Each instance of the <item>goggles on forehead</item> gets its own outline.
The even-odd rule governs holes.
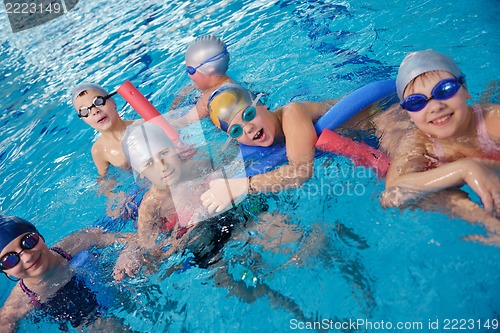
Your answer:
[[[247,123],[251,121],[255,118],[256,114],[256,106],[259,100],[262,95],[260,92],[252,102],[250,106],[243,110],[242,115],[242,120]],[[227,132],[231,138],[235,139],[239,137],[243,134],[243,129],[246,124],[243,125],[239,124],[235,124],[231,126],[230,126]]]
[[[402,108],[408,111],[412,112],[416,112],[421,110],[426,107],[429,101],[433,99],[440,100],[446,100],[454,96],[458,91],[465,81],[463,76],[459,78],[450,78],[439,81],[432,90],[430,98],[422,94],[414,94],[410,95],[403,100],[400,104]]]
[[[10,252],[6,254],[0,258],[0,270],[7,270],[12,268],[16,266],[20,261],[20,256],[23,251],[32,249],[38,244],[40,237],[37,233],[30,233],[22,237],[20,244],[22,250],[19,252]]]
[[[88,117],[92,108],[97,107],[101,107],[105,105],[106,104],[106,100],[110,98],[116,94],[118,92],[112,92],[111,94],[104,96],[99,96],[95,97],[92,104],[88,107],[83,107],[78,110],[78,117],[80,118],[84,118]]]
[[[221,59],[228,54],[228,52],[226,48],[224,48],[223,51],[208,59],[202,62],[202,63],[195,67],[189,66],[186,67],[186,71],[189,75],[193,75],[195,74],[197,69],[208,63],[216,61],[220,59]]]

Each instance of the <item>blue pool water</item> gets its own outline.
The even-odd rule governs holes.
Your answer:
[[[253,90],[265,92],[271,109],[291,101],[337,98],[369,82],[396,77],[397,66],[407,52],[432,47],[453,57],[468,77],[468,87],[476,101],[500,73],[499,7],[497,0],[462,1],[271,1],[109,1],[82,1],[68,14],[36,28],[12,34],[2,5],[0,9],[0,160],[0,209],[3,214],[19,215],[36,223],[49,245],[73,231],[93,224],[106,211],[106,199],[97,193],[96,174],[89,150],[97,134],[77,118],[69,103],[69,89],[82,80],[96,81],[111,90],[130,79],[161,112],[166,112],[177,93],[190,81],[183,71],[183,56],[188,44],[197,36],[213,33],[226,41],[231,55],[230,76]],[[341,321],[364,319],[374,322],[421,322],[426,332],[430,321],[453,319],[476,320],[476,331],[494,331],[477,327],[477,321],[500,319],[500,248],[462,239],[470,234],[485,234],[481,227],[431,212],[382,210],[377,199],[385,185],[364,169],[354,168],[347,159],[323,155],[316,163],[316,176],[300,190],[265,196],[271,211],[288,215],[290,232],[297,240],[264,246],[234,240],[223,249],[232,278],[250,287],[257,281],[274,290],[249,303],[232,294],[230,288],[217,287],[209,271],[195,268],[164,278],[167,269],[183,258],[172,258],[159,266],[157,272],[124,282],[118,287],[125,296],[112,311],[137,331],[154,332],[289,331],[300,318],[293,309],[298,309],[310,320],[331,319]],[[22,320],[19,330],[50,332],[59,329],[53,323]],[[118,98],[118,111],[127,119],[138,118],[133,110]],[[4,302],[14,284],[3,278],[0,287],[0,305]],[[267,229],[263,222],[248,233],[258,235]],[[370,332],[376,328],[361,326],[355,331]]]

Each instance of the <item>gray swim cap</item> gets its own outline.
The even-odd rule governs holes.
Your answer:
[[[403,100],[403,95],[407,85],[414,79],[420,75],[430,71],[440,70],[449,72],[459,79],[463,74],[454,61],[448,56],[430,49],[426,50],[409,53],[406,56],[399,67],[398,74],[396,81],[397,93],[400,100]]]
[[[11,242],[16,238],[26,233],[33,232],[39,234],[39,233],[35,226],[29,222],[25,220],[18,217],[5,215],[0,215],[0,252]]]
[[[127,126],[126,130],[121,142],[122,149],[135,174],[139,172],[141,167],[151,159],[152,159],[154,155],[168,147],[174,147],[173,143],[165,132],[158,126],[149,122],[139,122]]]
[[[216,60],[208,62],[196,69],[205,75],[222,76],[226,75],[230,59],[226,46],[222,40],[214,36],[200,36],[190,44],[185,55],[185,62],[187,66],[196,67],[213,57],[220,55]]]
[[[104,96],[108,95],[108,92],[101,86],[97,84],[85,82],[79,84],[72,89],[72,103],[74,107],[76,107],[75,103],[77,98],[79,94],[83,92],[83,91],[92,90],[96,91],[100,93]]]

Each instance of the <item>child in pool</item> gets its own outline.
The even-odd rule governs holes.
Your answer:
[[[101,135],[93,145],[91,151],[94,163],[100,177],[104,177],[110,165],[124,169],[128,168],[129,166],[121,148],[121,140],[125,132],[126,127],[133,123],[133,120],[126,121],[120,118],[117,112],[115,103],[112,97],[116,92],[110,94],[102,87],[96,84],[90,83],[82,83],[73,88],[72,93],[72,104],[77,111],[80,118],[87,124],[101,133]]]
[[[72,258],[82,251],[95,247],[105,247],[115,242],[125,242],[124,238],[107,233],[99,229],[87,229],[70,235],[61,240],[53,248],[48,248],[43,238],[34,225],[20,218],[12,216],[0,215],[0,271],[10,278],[14,277],[20,279],[3,306],[0,310],[0,332],[14,332],[17,322],[29,312],[38,308],[44,313],[65,324],[69,322],[74,328],[83,329],[84,327],[97,329],[114,325],[114,329],[127,330],[116,318],[106,318],[100,316],[105,308],[100,304],[92,287],[87,285],[76,270],[70,267],[70,262]]]
[[[176,241],[193,226],[199,222],[210,217],[201,203],[197,203],[201,194],[196,192],[203,188],[201,183],[205,182],[206,176],[200,178],[199,175],[206,174],[210,167],[209,161],[197,160],[183,161],[179,158],[178,152],[173,143],[161,128],[149,122],[144,122],[131,125],[127,129],[122,141],[123,151],[135,174],[148,179],[151,183],[151,187],[144,195],[138,212],[137,233],[136,243],[151,255],[158,257],[164,255],[159,252],[163,246],[156,241],[166,234],[172,236],[164,240],[166,245],[173,245],[180,242]],[[128,260],[125,250],[117,263],[115,270],[115,278],[119,279],[123,278],[124,274],[136,275],[139,253],[131,254],[136,259]],[[171,251],[175,251],[174,245]]]
[[[215,125],[225,131],[233,139],[245,145],[267,147],[279,141],[286,141],[286,152],[289,163],[267,173],[253,176],[248,178],[234,178],[226,180],[219,179],[212,182],[210,190],[202,195],[203,204],[208,208],[209,212],[217,212],[222,211],[230,205],[232,201],[248,193],[261,192],[274,192],[299,186],[313,176],[313,167],[315,152],[315,143],[318,138],[313,123],[334,105],[334,101],[319,102],[296,102],[290,103],[272,112],[264,105],[259,104],[259,96],[255,97],[250,91],[234,83],[226,83],[214,91],[208,101],[210,116]],[[230,188],[231,197],[227,196],[226,186]]]
[[[139,211],[136,242],[146,255],[124,249],[115,267],[114,275],[117,280],[121,280],[125,275],[135,276],[144,258],[156,260],[170,256],[173,252],[187,248],[194,254],[196,264],[204,269],[219,255],[219,251],[230,237],[235,228],[239,228],[255,213],[249,213],[241,205],[219,215],[208,213],[200,199],[201,194],[207,189],[210,179],[225,177],[223,173],[217,170],[213,170],[209,161],[203,159],[186,161],[180,159],[172,142],[161,128],[149,122],[132,124],[127,130],[122,142],[123,150],[135,173],[151,181],[151,188],[144,195]],[[267,213],[260,214],[263,207],[250,203],[252,211],[259,210],[259,219],[276,228],[284,224],[285,218]],[[295,236],[282,231],[281,239],[291,239]],[[169,251],[164,251],[165,247],[170,247]]]
[[[490,104],[469,106],[466,102],[471,97],[465,85],[465,77],[452,59],[445,55],[432,50],[409,53],[400,65],[396,83],[398,96],[402,102],[374,119],[378,134],[381,139],[381,147],[387,151],[393,159],[386,180],[387,190],[383,193],[382,204],[386,206],[398,206],[419,194],[427,194],[455,187],[466,183],[478,194],[487,212],[500,216],[500,181],[496,174],[500,169],[500,105]],[[473,205],[463,194],[451,189],[448,203],[457,214],[468,220],[476,220],[481,219]],[[436,199],[442,194],[431,196]],[[408,111],[403,113],[401,109]]]
[[[217,88],[224,83],[234,81],[226,74],[229,64],[230,58],[226,46],[222,40],[214,36],[201,36],[194,40],[189,46],[185,54],[186,72],[194,84],[197,89],[201,90],[201,95],[194,107],[184,116],[170,122],[176,127],[182,127],[199,120],[208,116],[207,104],[208,98],[213,90]],[[181,97],[188,93],[186,89],[181,93]],[[178,98],[173,103],[173,108],[176,106]]]

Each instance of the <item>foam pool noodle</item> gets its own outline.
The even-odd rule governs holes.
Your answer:
[[[119,87],[117,91],[132,107],[145,121],[151,122],[162,128],[175,145],[179,145],[179,133],[157,110],[141,93],[131,82],[127,80]]]
[[[328,129],[325,129],[317,140],[316,145],[318,149],[347,157],[351,159],[355,165],[370,168],[374,170],[378,177],[384,177],[387,173],[390,163],[390,158],[379,150],[375,149],[364,143],[354,141],[347,137],[342,136]]]

